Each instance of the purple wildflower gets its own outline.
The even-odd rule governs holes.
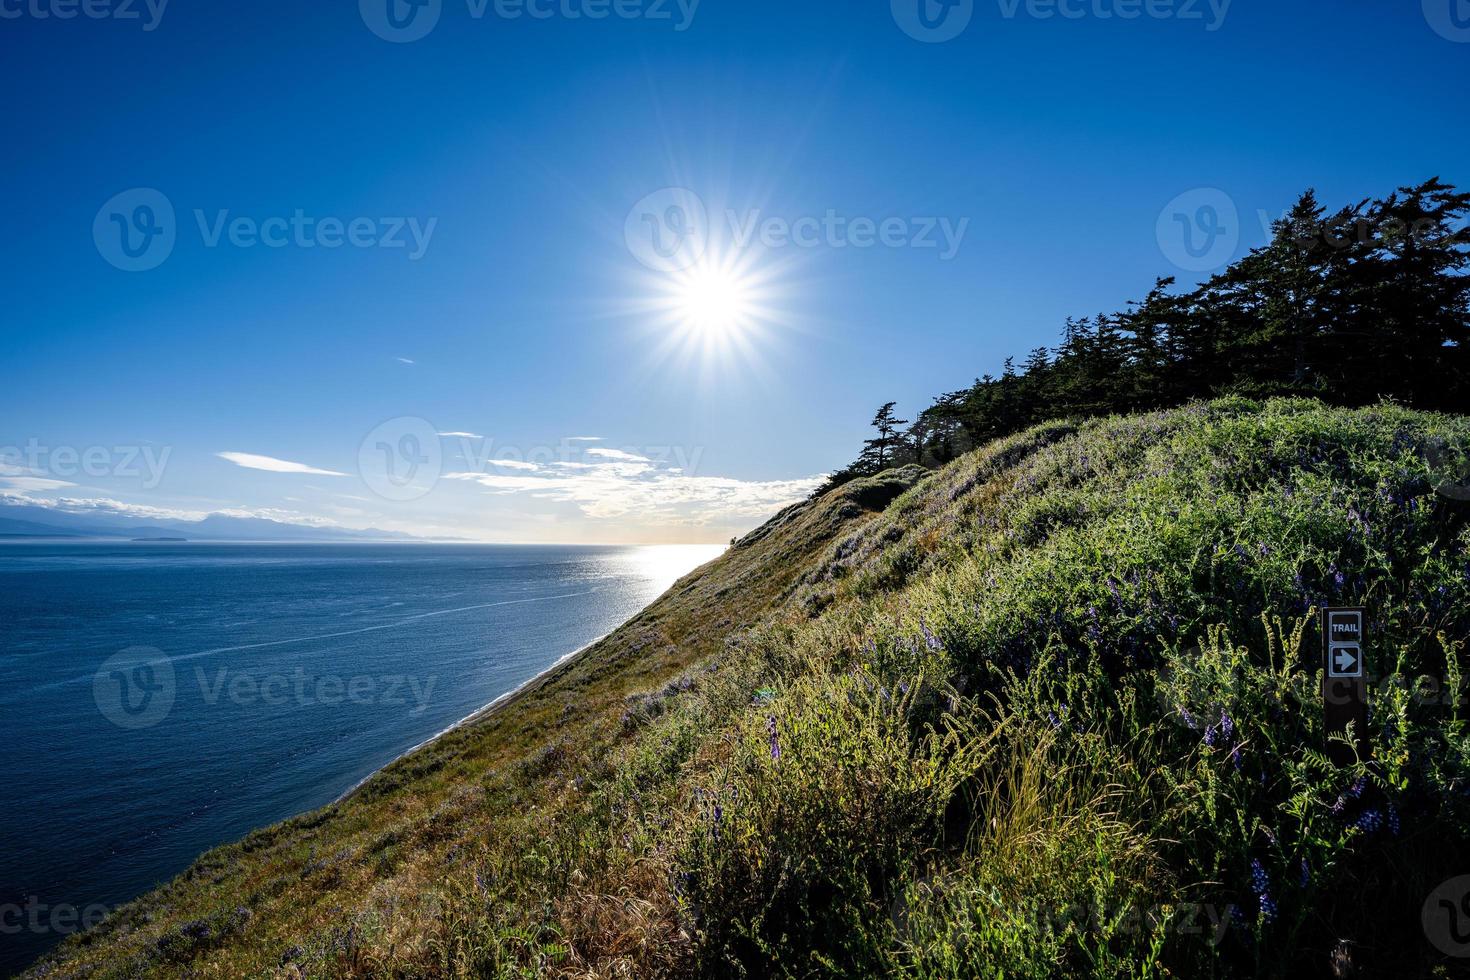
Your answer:
[[[1368,809],[1356,820],[1356,826],[1365,833],[1370,834],[1375,833],[1382,827],[1383,821],[1382,815],[1378,809]]]
[[[920,628],[924,638],[926,646],[930,651],[943,650],[943,643],[933,632],[927,625],[923,618],[920,619]]]
[[[1251,859],[1252,886],[1257,898],[1261,922],[1265,924],[1273,923],[1277,914],[1277,906],[1270,894],[1270,881],[1269,876],[1261,862],[1257,859]]]
[[[1306,888],[1310,885],[1311,879],[1310,867],[1306,858],[1304,857],[1300,860],[1299,871],[1299,883],[1302,888]]]
[[[777,722],[775,716],[770,716],[768,719],[767,729],[769,734],[770,744],[770,753],[772,761],[779,761],[781,757],[781,748],[779,743]]]
[[[1388,825],[1392,835],[1398,836],[1400,832],[1400,817],[1396,805],[1391,803],[1388,807]]]

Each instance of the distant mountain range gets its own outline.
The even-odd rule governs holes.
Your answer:
[[[0,506],[0,538],[85,538],[134,539],[183,538],[193,541],[324,541],[420,540],[413,535],[377,529],[357,530],[292,524],[260,518],[246,518],[212,514],[197,522],[167,519],[134,520],[115,514],[98,515],[69,512],[52,508],[20,504]]]

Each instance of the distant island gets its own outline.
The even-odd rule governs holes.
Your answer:
[[[360,529],[289,523],[261,518],[211,514],[199,520],[151,519],[145,523],[132,521],[125,514],[98,515],[0,497],[0,539],[72,539],[85,538],[136,541],[253,541],[338,542],[419,541],[423,539],[405,533],[372,528]]]

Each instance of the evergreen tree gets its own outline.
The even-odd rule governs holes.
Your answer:
[[[878,432],[874,438],[865,441],[864,449],[859,459],[859,469],[870,473],[882,471],[894,464],[906,444],[901,428],[909,424],[908,420],[898,419],[895,410],[896,402],[887,402],[879,409],[871,424]]]
[[[1175,292],[1175,279],[1160,278],[1142,301],[1127,304],[1123,312],[1066,321],[1059,348],[1035,348],[1020,369],[1007,357],[1000,378],[985,374],[966,389],[940,396],[906,432],[890,401],[872,421],[879,434],[865,442],[860,460],[831,479],[829,486],[906,461],[937,466],[974,447],[1044,420],[1158,408],[1232,391],[1252,395],[1300,394],[1351,406],[1390,397],[1421,408],[1463,412],[1470,403],[1470,228],[1470,196],[1435,178],[1374,201],[1363,201],[1330,213],[1309,189],[1272,228],[1270,241],[1190,291]]]

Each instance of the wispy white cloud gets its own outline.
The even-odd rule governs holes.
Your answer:
[[[0,476],[0,487],[24,493],[37,492],[44,492],[76,486],[76,484],[64,481],[30,476]]]
[[[585,455],[621,461],[646,463],[651,461],[646,457],[616,449],[600,447],[594,447],[586,450]]]
[[[223,452],[215,454],[220,458],[245,468],[280,473],[343,476],[349,475],[340,472],[316,468],[305,464],[282,460],[262,455],[234,452]]]
[[[532,472],[538,471],[543,468],[535,463],[517,460],[507,459],[494,459],[487,461],[492,465],[500,468]]]
[[[484,436],[476,433],[464,431],[448,431],[438,433],[439,437],[451,438],[484,439]]]
[[[36,471],[30,469],[22,466],[10,464],[0,461],[0,476],[30,476],[37,475]]]
[[[397,357],[394,359],[401,363],[408,365],[415,365],[416,361],[415,360],[403,357]]]
[[[602,520],[694,525],[742,523],[759,520],[782,507],[807,497],[826,477],[821,476],[779,481],[750,481],[719,477],[700,477],[627,453],[611,450],[601,455],[610,461],[597,464],[553,463],[533,473],[450,473],[445,479],[471,482],[496,495],[526,495],[532,498],[575,504],[586,517]]]
[[[603,437],[597,436],[573,436],[567,437],[566,441],[571,442],[596,442],[603,441]]]

